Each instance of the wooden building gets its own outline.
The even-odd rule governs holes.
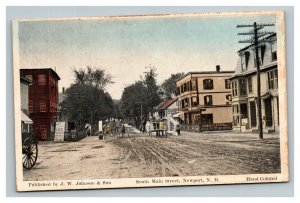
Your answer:
[[[257,74],[255,54],[252,44],[238,51],[238,61],[234,76],[229,79],[232,81],[232,95],[233,129],[236,131],[257,131],[258,129],[257,95]],[[260,77],[261,83],[261,101],[263,125],[264,132],[279,131],[279,115],[278,84],[277,61],[277,45],[276,34],[272,34],[266,38],[264,43],[259,48]]]
[[[50,68],[41,68],[37,69],[20,69],[20,76],[25,77],[31,81],[29,85],[29,97],[28,106],[29,118],[33,120],[33,132],[38,139],[39,140],[52,140],[54,136],[55,126],[56,121],[57,117],[58,99],[58,81],[60,78],[54,70]]]
[[[231,93],[230,81],[227,81],[229,77],[233,76],[234,71],[221,71],[220,66],[216,66],[216,71],[190,72],[185,75],[176,82],[177,89],[176,92],[178,100],[179,111],[184,114],[184,119],[183,130],[197,131],[208,130],[225,130],[232,129]]]

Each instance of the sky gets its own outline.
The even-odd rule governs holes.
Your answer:
[[[222,70],[234,70],[238,59],[237,51],[248,44],[238,44],[239,39],[247,39],[247,36],[237,36],[238,32],[250,30],[247,28],[237,29],[236,24],[269,23],[277,22],[275,16],[270,15],[248,16],[216,16],[212,17],[202,16],[177,16],[167,17],[121,18],[59,20],[20,21],[18,26],[19,32],[19,60],[20,68],[53,68],[61,78],[59,82],[59,92],[63,87],[68,88],[75,80],[71,69],[89,67],[103,69],[113,77],[114,84],[109,85],[106,89],[114,99],[120,99],[124,88],[138,80],[149,65],[154,66],[158,74],[157,81],[159,85],[173,73],[195,71],[214,71],[216,65],[220,65]]]

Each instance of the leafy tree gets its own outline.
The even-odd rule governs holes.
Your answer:
[[[96,124],[97,120],[101,120],[112,117],[115,115],[113,101],[109,93],[105,92],[105,87],[109,84],[113,83],[111,75],[106,73],[104,70],[100,69],[93,70],[88,66],[86,70],[82,69],[73,70],[75,79],[75,83],[70,86],[65,92],[66,96],[64,100],[60,103],[62,114],[67,116],[69,120],[75,121],[80,123],[80,128],[84,127],[84,123]]]
[[[82,84],[90,85],[102,90],[105,90],[105,87],[109,84],[115,83],[112,80],[112,76],[105,71],[105,70],[97,68],[96,70],[92,70],[92,68],[88,66],[86,69],[73,69],[74,74],[75,78],[75,83]]]
[[[184,75],[184,73],[174,73],[176,74],[171,74],[171,76],[162,83],[161,87],[163,94],[163,96],[165,99],[172,98],[175,96],[176,90],[176,81]]]
[[[109,94],[93,86],[82,84],[72,84],[66,91],[66,97],[60,105],[63,114],[67,116],[69,120],[76,121],[80,122],[80,127],[84,127],[84,123],[89,123],[96,124],[97,120],[102,120],[108,118],[112,116],[114,111],[113,101]]]
[[[142,78],[142,81],[146,88],[146,102],[147,112],[151,112],[152,115],[153,108],[159,104],[162,100],[160,97],[159,92],[159,86],[157,85],[157,81],[156,79],[157,75],[156,71],[157,71],[155,67],[153,67],[149,66],[145,68],[149,70],[145,72]]]

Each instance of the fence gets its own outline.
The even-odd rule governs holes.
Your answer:
[[[211,123],[209,124],[193,124],[187,125],[185,124],[181,125],[181,130],[184,131],[198,132],[205,131],[217,131],[228,130],[232,130],[232,123]]]

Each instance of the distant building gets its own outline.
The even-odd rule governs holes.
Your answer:
[[[178,112],[178,107],[177,98],[169,98],[171,99],[167,99],[159,104],[158,106],[154,107],[154,114],[153,114],[155,119],[158,120],[159,120],[165,117],[171,117]]]
[[[29,95],[28,108],[29,116],[33,121],[33,132],[38,140],[49,140],[53,139],[55,127],[55,123],[57,118],[58,94],[58,81],[60,78],[54,70],[50,68],[43,69],[20,69],[20,75],[30,80],[31,82],[29,86]]]
[[[197,131],[208,130],[224,130],[233,128],[232,127],[231,93],[230,81],[227,79],[233,75],[235,71],[221,71],[220,66],[216,66],[216,71],[190,72],[185,75],[176,82],[177,87],[176,92],[178,100],[179,111],[184,115],[184,119],[183,130]]]
[[[255,53],[253,49],[253,44],[238,51],[238,61],[234,76],[230,78],[232,82],[232,95],[233,129],[237,131],[258,131],[257,95],[257,72],[255,58]],[[277,43],[276,34],[272,34],[266,38],[264,43],[259,48],[259,54],[261,86],[261,100],[262,108],[263,128],[265,132],[278,131],[279,127],[278,79],[277,64]]]

